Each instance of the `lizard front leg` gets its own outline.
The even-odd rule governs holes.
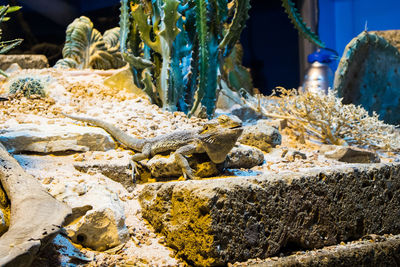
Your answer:
[[[151,153],[151,144],[146,144],[143,148],[141,152],[142,153],[137,153],[133,155],[130,159],[130,163],[132,170],[132,180],[135,185],[138,178],[139,180],[140,178],[140,174],[138,170],[138,166],[137,166],[141,160],[147,159],[150,157]]]
[[[202,153],[205,151],[204,150],[200,144],[194,143],[196,144],[189,144],[179,148],[173,154],[175,163],[180,167],[181,167],[183,175],[185,179],[194,179],[196,178],[186,158],[184,157],[187,155],[191,155],[194,153]]]

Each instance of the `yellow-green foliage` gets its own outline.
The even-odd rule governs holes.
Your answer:
[[[0,54],[4,54],[6,53],[17,46],[22,42],[22,39],[14,39],[16,40],[4,41],[0,41]],[[7,6],[2,6],[4,5],[0,6],[0,25],[1,23],[1,22],[9,20],[9,17],[6,17],[6,14],[9,13],[14,12],[20,9],[22,7],[16,6],[11,6],[13,7]],[[0,74],[6,77],[7,77],[6,73],[4,71],[0,70]],[[0,28],[0,40],[1,38],[2,31]]]
[[[326,144],[333,144],[337,145],[348,144],[362,147],[395,151],[400,150],[400,136],[399,132],[394,125],[386,124],[380,120],[376,113],[369,115],[367,111],[360,106],[342,104],[342,99],[336,97],[335,92],[331,91],[327,95],[321,94],[314,94],[309,92],[299,93],[295,90],[287,90],[283,88],[277,88],[273,95],[269,97],[259,95],[254,97],[249,96],[245,101],[247,104],[268,117],[284,119],[288,121],[289,127],[303,134],[310,139],[313,139]]]

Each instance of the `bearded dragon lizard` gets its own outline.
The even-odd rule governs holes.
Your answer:
[[[222,115],[215,119],[208,121],[200,128],[189,130],[180,130],[167,134],[145,139],[136,138],[127,134],[117,127],[107,122],[98,119],[71,115],[62,113],[63,115],[72,119],[88,123],[101,128],[108,132],[111,136],[126,147],[135,151],[140,152],[132,156],[131,161],[133,171],[132,176],[135,183],[135,173],[138,174],[137,167],[138,162],[145,159],[149,159],[157,154],[168,152],[173,152],[174,161],[182,170],[183,175],[185,179],[196,179],[185,156],[197,153],[207,153],[211,161],[217,164],[224,162],[228,153],[231,151],[243,130],[242,125],[240,120],[232,118],[226,115]]]

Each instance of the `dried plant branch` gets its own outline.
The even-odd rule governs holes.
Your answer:
[[[342,104],[341,99],[336,97],[334,92],[330,91],[327,95],[317,95],[309,92],[299,93],[295,90],[288,90],[279,86],[270,97],[260,95],[252,96],[246,95],[242,100],[250,107],[268,117],[288,120],[289,127],[299,132],[305,132],[307,139],[315,139],[321,143],[340,145],[345,144],[354,145],[366,148],[394,151],[400,151],[400,133],[394,125],[385,124],[374,111],[371,117],[366,110],[360,106]]]

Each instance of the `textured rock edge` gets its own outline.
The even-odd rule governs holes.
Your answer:
[[[0,237],[0,266],[29,266],[41,249],[59,233],[65,219],[71,212],[71,208],[55,199],[45,191],[45,190],[35,178],[27,174],[14,158],[8,153],[4,147],[0,144],[0,181],[6,192],[11,202],[11,217],[9,230]]]
[[[234,267],[245,266],[256,266],[260,267],[275,266],[343,266],[399,266],[400,262],[400,235],[396,235],[382,240],[372,240],[361,241],[327,247],[319,250],[309,251],[295,255],[279,258],[277,257],[269,258],[264,261],[254,260],[244,263],[236,263]]]
[[[256,258],[265,258],[275,255],[284,248],[311,249],[337,244],[343,241],[355,240],[366,234],[400,234],[400,164],[352,164],[344,167],[314,170],[304,173],[267,174],[257,177],[243,177],[167,183],[146,185],[140,195],[140,201],[143,208],[143,217],[149,221],[157,231],[166,236],[167,245],[176,250],[178,256],[197,266],[218,265]]]

